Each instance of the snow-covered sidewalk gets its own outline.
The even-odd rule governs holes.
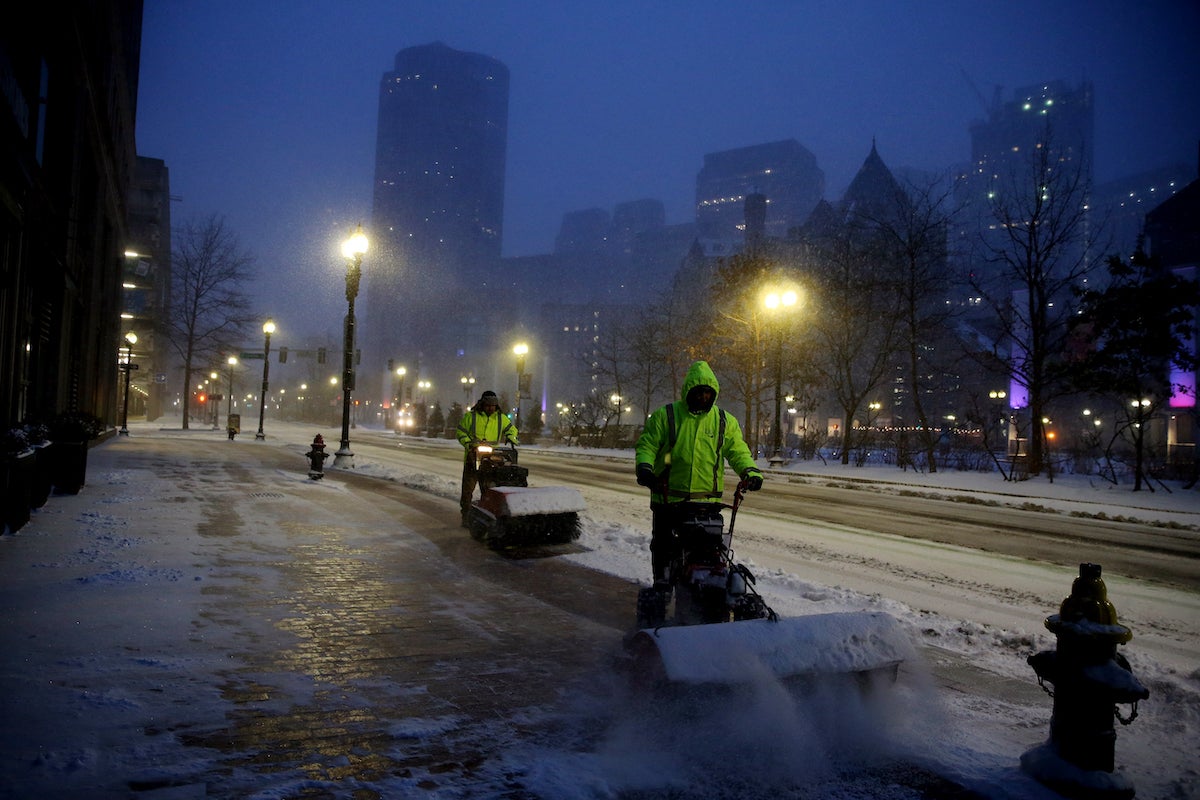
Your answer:
[[[0,796],[209,797],[203,777],[228,768],[229,758],[193,744],[235,714],[230,659],[284,633],[303,642],[309,629],[296,605],[277,619],[248,620],[215,599],[234,583],[269,595],[280,592],[284,576],[312,561],[328,563],[331,534],[349,543],[355,568],[381,547],[413,548],[429,558],[428,541],[394,512],[381,538],[379,515],[332,472],[324,483],[306,481],[302,453],[314,430],[277,424],[266,443],[227,442],[222,451],[278,449],[278,466],[223,456],[182,477],[171,467],[192,458],[190,442],[218,440],[218,434],[134,426],[135,439],[161,439],[162,455],[134,469],[121,461],[128,440],[107,442],[94,452],[88,485],[78,497],[55,497],[19,534],[0,540],[0,607],[5,615],[0,674],[5,680]],[[989,798],[1053,798],[1017,768],[1018,756],[1047,736],[1051,700],[1039,691],[1022,655],[1052,643],[1045,631],[999,630],[906,607],[884,596],[860,597],[782,574],[766,576],[781,606],[822,599],[885,608],[908,623],[935,631],[940,645],[926,665],[913,664],[885,703],[859,707],[847,697],[820,694],[799,707],[785,702],[768,686],[740,699],[736,711],[649,717],[622,704],[618,689],[600,679],[563,702],[535,702],[520,711],[525,718],[491,730],[493,754],[469,773],[384,775],[365,781],[356,752],[339,755],[347,777],[338,778],[329,761],[316,773],[285,770],[274,780],[264,780],[249,763],[268,754],[245,753],[232,781],[252,797],[287,797],[305,791],[345,797],[355,790],[380,792],[381,796],[499,797],[516,785],[530,796],[547,798],[698,797],[871,798],[901,800],[938,796],[936,787],[915,788],[879,766],[900,760],[939,773]],[[1200,728],[1198,675],[1162,672],[1145,676],[1152,693],[1134,726],[1120,729],[1116,760],[1144,798],[1194,797],[1200,789],[1192,745]],[[338,712],[375,707],[396,688],[373,679],[339,685],[300,660],[292,670],[260,676],[261,697],[246,701],[268,709],[327,703]],[[615,508],[590,510],[583,552],[567,558],[618,575],[644,569],[645,534]],[[381,752],[393,758],[411,745],[461,741],[467,726],[460,717],[437,715],[395,721]],[[1087,503],[1137,514],[1196,516],[1195,496],[1150,494],[1163,507],[1116,503],[1127,496],[1092,487],[1038,502]],[[435,498],[455,498],[456,480],[373,460],[361,451],[355,472],[423,486]],[[730,784],[724,796],[710,786],[711,768],[689,762],[696,747],[723,754]],[[453,610],[485,639],[499,634],[486,609],[465,605]],[[302,612],[338,624],[336,599],[311,595]],[[919,477],[927,491],[967,491],[942,473]],[[984,651],[1005,653],[1006,669],[972,663]],[[1029,482],[1010,487],[1052,496],[1048,487]],[[839,475],[835,466],[820,479],[863,479],[868,474]],[[918,477],[900,472],[906,487]],[[304,508],[284,508],[299,496]]]

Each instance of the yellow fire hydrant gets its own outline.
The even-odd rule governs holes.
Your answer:
[[[1115,719],[1129,725],[1137,715],[1137,701],[1148,698],[1149,692],[1132,673],[1128,660],[1117,652],[1117,645],[1129,642],[1133,631],[1118,622],[1116,609],[1108,599],[1100,564],[1082,563],[1069,595],[1062,603],[1059,612],[1046,618],[1044,626],[1058,637],[1056,650],[1039,652],[1026,659],[1038,676],[1039,684],[1054,698],[1049,740],[1021,755],[1022,768],[1042,783],[1068,797],[1110,800],[1135,797],[1134,787],[1126,777],[1115,773]],[[1129,718],[1121,717],[1116,704],[1133,704]]]

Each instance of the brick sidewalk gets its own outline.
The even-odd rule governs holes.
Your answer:
[[[36,637],[38,650],[52,651],[50,683],[66,682],[99,697],[121,685],[147,713],[134,725],[150,738],[171,733],[188,748],[209,748],[219,765],[192,776],[192,795],[172,786],[170,796],[234,796],[261,786],[268,776],[321,782],[405,777],[425,788],[469,785],[491,750],[577,680],[601,666],[621,634],[621,608],[630,605],[630,584],[552,559],[509,561],[473,542],[457,524],[456,502],[340,472],[319,483],[304,479],[305,462],[280,448],[194,437],[111,440],[91,451],[88,484],[78,497],[55,497],[17,537],[7,537],[3,554],[4,606],[18,624],[4,633],[4,675],[21,672],[20,650]],[[154,562],[154,575],[113,588],[108,599],[92,608],[35,608],[29,598],[45,594],[38,582],[74,584],[92,579],[95,563],[75,565],[79,520],[99,508],[121,532],[105,536],[117,556]],[[99,765],[90,796],[126,797],[130,785],[143,797],[174,783],[189,767],[158,764],[140,777],[106,775]],[[51,630],[44,623],[67,615],[113,643],[104,654],[72,653],[71,628]],[[37,680],[4,700],[8,719],[35,718],[46,683]],[[166,631],[154,608],[179,602],[194,608],[190,629]],[[179,507],[200,508],[203,521],[187,529]],[[229,713],[219,718],[206,717],[217,691]],[[166,501],[156,503],[138,491],[157,481]],[[136,662],[96,662],[123,653],[137,653]],[[559,597],[560,606],[538,599],[544,591]],[[59,748],[70,743],[43,741],[36,748]],[[55,565],[56,569],[30,570],[30,562]],[[177,757],[202,761],[212,755],[189,755],[186,750]],[[131,690],[150,681],[158,690]]]

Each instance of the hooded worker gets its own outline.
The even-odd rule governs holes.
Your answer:
[[[708,362],[702,360],[691,363],[684,380],[681,399],[660,408],[650,415],[636,446],[636,474],[638,483],[651,489],[652,531],[651,551],[652,569],[656,585],[665,584],[668,579],[667,571],[676,548],[673,530],[682,503],[721,503],[724,490],[724,468],[726,463],[745,481],[747,490],[756,491],[762,487],[763,477],[744,439],[738,420],[715,404],[720,385]]]
[[[464,448],[464,463],[460,504],[463,527],[468,527],[468,513],[478,480],[477,466],[474,452],[475,446],[482,442],[497,443],[508,442],[515,446],[519,443],[517,427],[498,407],[498,397],[494,391],[484,391],[477,403],[464,414],[457,427],[457,438]]]

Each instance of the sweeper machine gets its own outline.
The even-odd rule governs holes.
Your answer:
[[[832,676],[852,676],[866,683],[880,677],[894,681],[901,663],[915,654],[910,640],[894,618],[882,612],[844,612],[780,618],[755,589],[755,578],[746,566],[735,561],[731,544],[736,514],[747,489],[744,482],[737,486],[733,503],[688,503],[682,508],[674,531],[677,547],[669,569],[668,585],[640,588],[637,605],[637,630],[625,637],[625,664],[637,686],[654,689],[684,686],[746,684],[768,675],[788,683],[808,684]],[[731,511],[728,529],[724,528],[722,510]]]
[[[498,549],[568,543],[580,536],[579,515],[586,507],[581,495],[576,489],[560,486],[528,487],[528,468],[519,465],[517,449],[514,445],[502,446],[490,443],[479,443],[472,448],[472,456],[476,462],[481,498],[473,502],[468,514],[468,527],[472,537]]]

